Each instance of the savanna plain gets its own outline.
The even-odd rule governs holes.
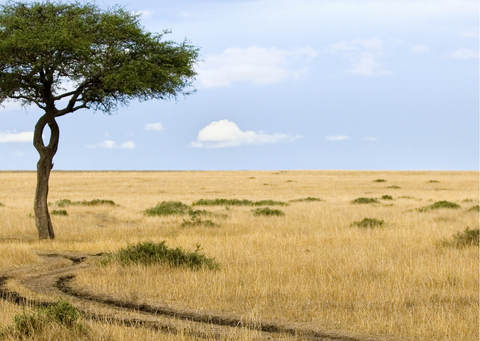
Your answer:
[[[297,329],[325,331],[326,335],[344,335],[345,339],[414,340],[430,341],[449,340],[475,341],[479,339],[479,243],[461,244],[462,237],[479,227],[479,172],[392,171],[224,171],[142,172],[55,172],[51,173],[49,199],[56,238],[52,241],[38,241],[33,214],[33,205],[36,177],[35,172],[0,172],[0,274],[15,270],[40,268],[46,260],[42,253],[71,253],[99,255],[91,264],[78,271],[68,285],[84,292],[133,304],[170,307],[182,311],[228,316],[259,324],[264,321]],[[82,328],[73,330],[60,324],[52,324],[40,330],[24,334],[12,332],[14,323],[38,308],[0,299],[0,340],[191,340],[216,338],[188,332],[179,324],[175,333],[145,327],[116,324],[80,317]],[[165,264],[124,264],[114,261],[100,261],[120,250],[144,242],[157,243],[202,255],[214,260],[218,267],[193,269]],[[259,330],[231,326],[222,338],[230,340],[257,340],[264,336]],[[145,211],[162,203],[184,203],[183,210],[171,214],[149,215]],[[21,286],[20,278],[9,287],[29,299],[47,299],[46,295]],[[303,340],[302,335],[271,333],[272,339]],[[58,297],[70,302],[69,295]]]

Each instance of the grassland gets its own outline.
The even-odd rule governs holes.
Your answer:
[[[256,321],[264,320],[310,328],[388,339],[409,340],[479,340],[479,268],[478,247],[448,247],[440,242],[466,229],[479,227],[479,212],[470,208],[479,204],[479,172],[282,171],[193,172],[52,172],[49,198],[52,210],[60,208],[54,203],[66,199],[76,202],[89,202],[95,199],[112,200],[116,205],[73,205],[60,207],[69,214],[52,216],[57,238],[53,241],[37,241],[32,208],[36,174],[27,172],[0,172],[0,259],[0,269],[19,267],[43,262],[37,252],[113,252],[132,244],[146,241],[165,242],[170,246],[192,251],[200,244],[204,255],[215,258],[221,267],[217,270],[202,269],[197,271],[165,266],[119,265],[93,266],[78,274],[72,282],[73,286],[126,301],[149,304],[161,304],[188,310],[232,314]],[[206,210],[215,225],[183,224],[186,215],[147,216],[144,211],[162,202],[175,201],[190,205],[202,199],[272,200],[290,204],[268,207],[284,212],[282,216],[255,216],[251,206],[194,206],[194,210]],[[87,321],[92,333],[87,340],[158,339],[158,332],[117,326],[107,326]],[[0,325],[7,326],[22,308],[0,300]],[[352,224],[366,218],[384,221],[381,227],[363,228]],[[456,203],[460,208],[420,209],[441,201]],[[231,335],[231,339],[254,340],[257,334],[240,330]],[[194,340],[194,335],[162,335],[161,339]],[[375,198],[372,203],[351,203],[359,198]],[[386,194],[394,200],[381,200]],[[315,197],[322,200],[299,200]],[[46,331],[55,336],[61,332]]]

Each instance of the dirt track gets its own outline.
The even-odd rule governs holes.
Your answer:
[[[117,324],[126,326],[150,328],[159,331],[176,334],[180,332],[201,338],[225,339],[232,334],[232,328],[246,328],[257,331],[260,339],[270,340],[280,337],[290,337],[296,340],[310,340],[365,341],[378,339],[349,336],[315,330],[308,329],[266,321],[249,321],[240,316],[205,312],[181,310],[165,306],[155,306],[124,301],[90,292],[83,288],[77,288],[71,285],[71,281],[75,276],[77,272],[95,265],[95,258],[102,254],[59,253],[38,253],[45,260],[40,264],[26,267],[0,270],[0,298],[19,305],[36,306],[45,306],[54,303],[60,298],[65,298],[78,309],[84,317],[103,323]]]

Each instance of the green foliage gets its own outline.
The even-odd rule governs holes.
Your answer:
[[[14,316],[13,334],[22,337],[27,337],[32,336],[40,331],[52,323],[57,323],[65,326],[69,328],[75,326],[80,314],[78,310],[66,301],[60,300],[55,304],[38,308],[32,312],[28,312],[24,311],[22,314]]]
[[[451,240],[441,240],[440,242],[443,246],[450,247],[454,247],[461,248],[469,246],[479,246],[479,240],[480,228],[473,229],[469,229],[468,226],[463,232],[459,232],[454,235]]]
[[[439,183],[439,181],[435,180],[431,180],[428,182],[433,183]]]
[[[480,212],[480,208],[479,205],[474,205],[476,206],[473,206],[467,211]]]
[[[374,198],[371,198],[361,197],[356,199],[350,202],[353,204],[363,204],[378,203],[378,200]]]
[[[65,109],[54,111],[56,117],[84,108],[92,108],[106,112],[110,112],[116,109],[118,104],[126,104],[131,100],[163,99],[191,93],[187,89],[196,74],[195,66],[198,61],[198,49],[184,42],[180,44],[169,41],[163,41],[163,36],[169,32],[165,31],[161,34],[146,32],[140,23],[138,14],[133,14],[116,5],[103,11],[93,3],[76,1],[66,3],[50,1],[34,2],[9,1],[0,6],[0,103],[7,98],[22,100],[24,104],[35,104],[44,110],[48,109],[46,101],[52,98],[56,101],[63,98],[68,99]],[[65,80],[71,80],[74,90],[68,92],[64,87]]]
[[[378,220],[374,218],[365,218],[361,221],[357,221],[351,224],[353,225],[350,226],[355,226],[359,227],[368,228],[381,227],[384,225],[384,221],[382,220]]]
[[[116,206],[116,205],[113,200],[98,199],[94,199],[90,201],[82,200],[84,201],[72,201],[68,199],[63,199],[56,201],[55,204],[60,207],[73,206],[92,206],[103,205]]]
[[[398,189],[402,187],[395,185],[391,185],[393,186],[388,186],[385,188],[389,188]]]
[[[68,214],[66,210],[53,210],[49,213],[51,213],[51,215],[57,215],[64,216],[68,216]]]
[[[372,182],[387,182],[387,180],[383,179],[377,179]]]
[[[389,195],[384,195],[380,198],[383,200],[393,200],[393,197]]]
[[[457,209],[461,208],[461,206],[455,203],[447,201],[438,201],[440,202],[435,202],[434,204],[423,207],[418,209],[418,211],[422,212],[437,209]]]
[[[163,264],[172,267],[182,267],[194,270],[198,270],[205,267],[211,270],[219,269],[219,264],[213,258],[209,258],[201,253],[200,245],[193,251],[185,251],[179,247],[174,249],[168,248],[165,241],[158,243],[154,243],[150,241],[131,245],[114,253],[110,254],[106,262],[115,261],[123,266],[135,264],[140,265],[148,265]]]
[[[190,206],[177,201],[167,201],[169,202],[163,201],[165,202],[160,203],[156,206],[152,208],[147,209],[144,213],[149,216],[154,216],[173,215],[175,214],[180,215],[184,215],[190,210]]]
[[[197,216],[193,216],[189,219],[183,219],[183,221],[181,224],[182,227],[195,227],[199,226],[210,227],[215,227],[219,225],[215,224],[212,220],[203,220],[199,217]]]
[[[284,212],[280,210],[272,209],[268,208],[270,207],[266,207],[264,208],[260,208],[252,210],[255,216],[283,216],[284,214]]]
[[[323,201],[322,199],[313,197],[306,197],[308,198],[304,198],[289,200],[291,202],[314,202]]]
[[[194,206],[263,206],[268,205],[275,206],[273,205],[281,206],[285,206],[289,204],[284,202],[279,201],[269,200],[253,201],[245,199],[239,200],[241,199],[201,199],[191,204]]]

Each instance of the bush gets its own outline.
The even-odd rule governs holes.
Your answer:
[[[55,215],[68,216],[68,214],[66,210],[52,210],[50,213],[53,215]]]
[[[439,183],[439,181],[435,180],[431,180],[428,182],[433,183]]]
[[[156,207],[154,207],[146,210],[144,213],[149,216],[175,215],[173,214],[183,215],[187,213],[191,208],[187,205],[177,201],[170,201],[166,202],[159,203]]]
[[[378,203],[378,200],[374,198],[369,198],[361,197],[356,199],[350,202],[353,204],[363,204]]]
[[[350,226],[355,226],[359,227],[368,228],[380,227],[384,225],[384,221],[383,220],[379,220],[372,218],[365,218],[361,221],[357,221],[351,224],[353,225]]]
[[[94,199],[90,201],[84,201],[86,200],[80,201],[72,201],[68,199],[63,199],[56,201],[55,204],[60,207],[71,206],[69,205],[78,206],[88,206],[105,205],[116,206],[116,205],[113,200],[98,199]]]
[[[467,211],[480,212],[480,208],[479,205],[474,205],[476,206],[473,206]]]
[[[393,200],[393,197],[389,195],[384,195],[380,198],[383,200]]]
[[[245,199],[239,200],[241,199],[201,199],[191,204],[194,206],[263,206],[268,205],[275,206],[273,205],[281,206],[285,206],[289,204],[279,201],[269,200],[253,201]]]
[[[391,185],[393,186],[388,186],[385,188],[389,188],[398,189],[402,187],[395,185]]]
[[[291,202],[308,202],[323,201],[322,199],[313,197],[309,197],[305,198],[289,200]]]
[[[383,179],[377,179],[372,182],[387,182],[387,180]]]
[[[479,236],[480,228],[473,229],[469,229],[468,226],[463,232],[459,232],[453,236],[451,240],[443,240],[439,242],[444,246],[449,247],[454,247],[461,248],[469,246],[479,246]]]
[[[283,216],[284,214],[285,213],[280,210],[271,209],[268,207],[264,207],[266,208],[259,208],[251,211],[254,212],[255,217],[256,216],[262,216],[260,215],[269,216]]]
[[[192,227],[199,226],[210,227],[214,227],[218,226],[211,220],[203,220],[200,218],[196,216],[192,216],[192,218],[187,220],[188,219],[183,219],[183,221],[181,224],[182,227]]]
[[[134,264],[141,265],[148,265],[163,264],[172,267],[182,267],[197,270],[206,267],[211,270],[218,269],[220,265],[212,258],[208,258],[200,252],[202,250],[198,244],[195,251],[184,251],[182,248],[178,247],[174,249],[168,248],[165,241],[158,243],[148,241],[143,243],[139,243],[135,245],[131,245],[112,254],[109,257],[105,263],[113,260],[116,261],[123,266]]]
[[[440,202],[435,202],[434,204],[423,207],[418,209],[418,211],[422,212],[437,209],[457,209],[461,208],[461,206],[455,203],[447,201],[438,201]]]

